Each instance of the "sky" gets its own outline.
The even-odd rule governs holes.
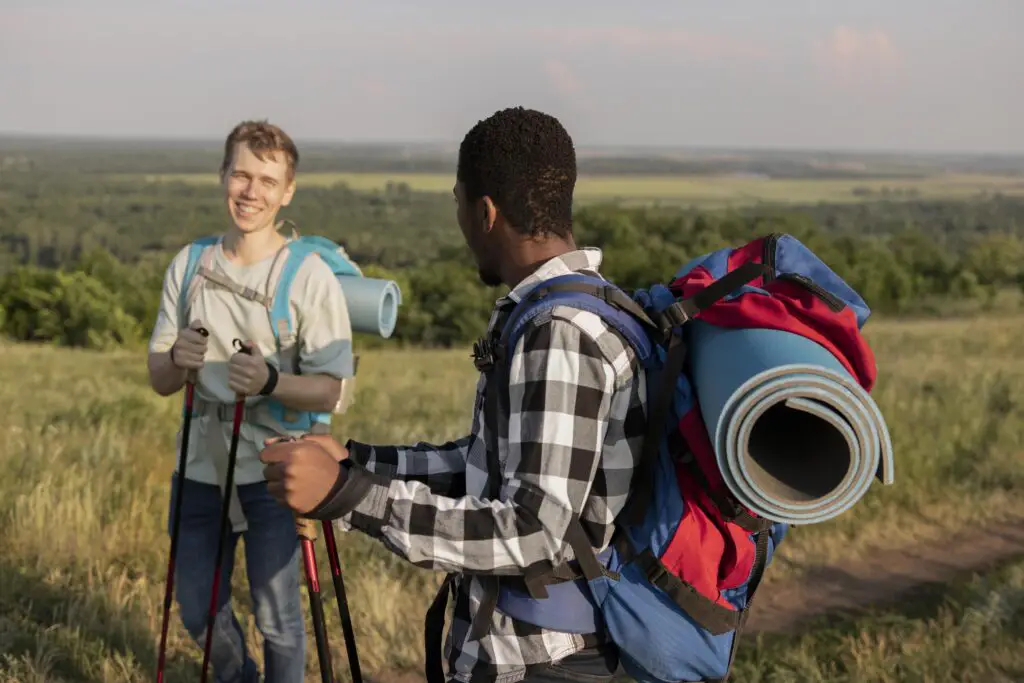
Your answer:
[[[518,0],[511,2],[439,0],[0,0],[0,133],[16,133],[222,139],[240,119],[268,118],[298,139],[361,142],[458,142],[474,123],[501,108],[520,104],[558,116],[579,145],[646,145],[912,151],[1023,152],[1024,141],[1024,0],[599,0]]]

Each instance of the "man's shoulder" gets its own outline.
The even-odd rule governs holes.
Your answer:
[[[637,354],[632,346],[612,324],[599,314],[591,310],[566,304],[555,304],[548,311],[531,319],[522,332],[524,337],[533,329],[548,326],[554,333],[560,328],[568,332],[565,338],[574,338],[583,348],[578,350],[598,356],[612,367],[616,375],[623,380],[636,373]]]
[[[173,283],[179,287],[184,277],[191,249],[193,242],[188,242],[181,246],[169,261],[166,268],[164,282],[166,286]]]
[[[337,277],[330,266],[315,252],[310,251],[305,254],[295,270],[292,291],[293,299],[299,300],[304,298],[306,294],[326,286],[336,286],[340,288]]]

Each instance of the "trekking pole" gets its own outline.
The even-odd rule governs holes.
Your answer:
[[[354,683],[362,683],[361,672],[356,645],[354,632],[341,570],[339,556],[332,524],[330,520],[322,520],[322,526],[327,550],[331,566],[338,607],[342,624],[351,675]]]
[[[219,594],[224,546],[229,520],[230,502],[242,420],[244,414],[245,396],[236,396],[232,433],[228,458],[228,466],[225,485],[224,500],[222,504],[219,531],[219,535],[211,596],[208,614],[201,682],[206,683],[212,639],[213,627],[217,610],[217,599]],[[251,354],[251,350],[238,339],[234,339],[233,344],[240,353]]]
[[[315,557],[316,526],[312,521],[304,518],[296,517],[296,528],[302,543],[304,563],[308,589],[311,613],[321,675],[322,683],[334,683],[333,668],[326,633],[326,627],[319,582],[318,570]]]
[[[157,670],[157,683],[163,683],[167,638],[170,612],[172,601],[177,551],[187,462],[187,454],[194,401],[195,385],[197,381],[197,371],[189,370],[186,376],[182,433],[178,469],[178,488],[175,498],[168,565],[166,580],[161,633]],[[209,337],[209,331],[200,326],[196,331],[205,337]]]

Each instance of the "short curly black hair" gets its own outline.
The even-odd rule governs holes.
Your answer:
[[[486,195],[492,199],[512,226],[525,235],[542,237],[552,233],[565,239],[572,233],[572,199],[577,176],[576,157],[573,141],[558,119],[548,114],[519,106],[501,110],[476,124],[466,135],[461,144],[458,158],[457,179],[462,182],[469,202]]]

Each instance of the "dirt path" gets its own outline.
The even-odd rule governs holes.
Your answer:
[[[796,627],[803,621],[829,613],[852,612],[867,606],[874,606],[898,601],[917,588],[930,583],[947,582],[963,572],[981,571],[1003,560],[1024,554],[1024,515],[1007,519],[990,527],[973,529],[950,536],[941,544],[931,543],[879,552],[868,558],[855,560],[843,564],[811,568],[798,579],[765,587],[765,592],[757,595],[748,621],[747,632],[784,632]]]

